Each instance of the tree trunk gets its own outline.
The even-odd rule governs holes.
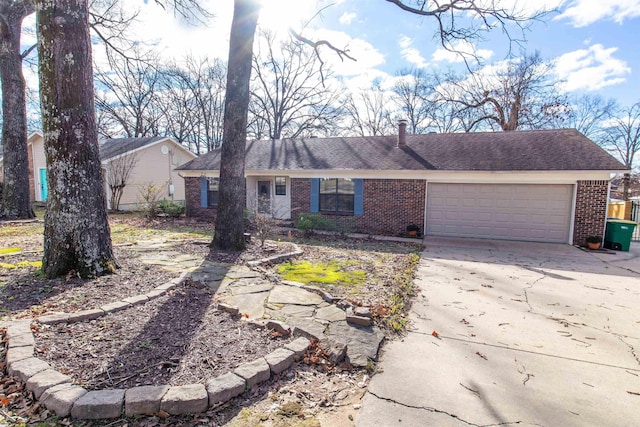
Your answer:
[[[249,86],[252,65],[253,43],[260,6],[258,0],[234,0],[234,14],[231,28],[227,80],[227,86],[224,116],[224,130],[221,157],[219,199],[214,238],[211,247],[226,250],[240,250],[245,247],[243,218],[246,188],[244,174],[248,108],[250,95]]]
[[[20,49],[20,39],[22,22],[23,18],[34,11],[33,3],[10,2],[9,6],[3,3],[1,14],[3,18],[0,22],[0,72],[2,88],[2,109],[3,113],[2,134],[4,182],[3,195],[3,216],[8,219],[24,219],[34,217],[30,197],[28,157],[25,82],[22,69],[22,59]]]
[[[49,194],[44,227],[44,253],[42,270],[49,278],[73,272],[83,277],[97,276],[112,272],[117,266],[113,255],[106,209],[106,198],[97,141],[97,131],[95,119],[91,48],[89,32],[87,0],[37,0],[37,26],[40,81],[40,92]]]

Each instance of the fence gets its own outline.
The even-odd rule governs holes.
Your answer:
[[[636,222],[640,222],[640,201],[633,201],[632,204],[631,216],[631,220]],[[640,226],[636,226],[632,239],[633,240],[640,240]]]

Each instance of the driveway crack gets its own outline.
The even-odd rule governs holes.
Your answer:
[[[412,405],[397,401],[393,399],[385,397],[380,396],[373,392],[368,391],[366,392],[370,394],[379,399],[405,407],[411,409],[421,410],[433,413],[437,413],[445,415],[455,419],[467,425],[477,427],[490,427],[505,426],[512,425],[521,424],[521,421],[509,422],[505,422],[489,424],[476,424],[465,420],[454,414],[449,413],[435,408],[429,407],[418,406]]]
[[[631,354],[640,366],[640,358],[635,349],[634,346],[625,341],[622,337],[616,334],[614,334],[620,341],[628,347]]]

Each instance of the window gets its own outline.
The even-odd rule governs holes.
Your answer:
[[[286,195],[286,177],[275,177],[275,195],[282,196]]]
[[[208,180],[207,196],[208,202],[208,206],[218,206],[219,186],[219,178],[208,177],[207,182]]]
[[[350,179],[335,178],[337,179],[320,179],[319,190],[319,211],[324,212],[354,213],[354,200],[355,190],[354,181]]]

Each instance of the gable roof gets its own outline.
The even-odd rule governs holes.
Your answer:
[[[116,138],[101,140],[99,146],[100,158],[102,161],[133,151],[137,150],[153,143],[165,140],[171,140],[166,137],[155,136],[153,137],[125,138]]]
[[[599,146],[575,129],[551,130],[406,135],[406,147],[397,147],[397,136],[293,139],[258,141],[247,141],[245,170],[370,170],[497,171],[575,171],[579,170],[622,171],[626,169],[621,163]],[[219,170],[221,151],[217,149],[180,166],[177,170]]]

